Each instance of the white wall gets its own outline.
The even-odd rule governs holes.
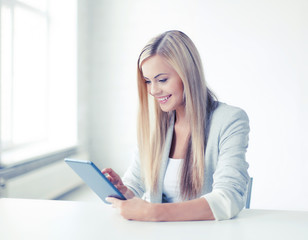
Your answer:
[[[221,101],[241,107],[246,110],[250,118],[251,125],[250,144],[247,156],[250,166],[249,172],[254,178],[251,208],[296,209],[308,210],[308,166],[306,152],[308,145],[305,136],[308,131],[308,74],[307,69],[308,59],[308,2],[304,0],[261,0],[257,1],[237,0],[204,1],[192,0],[157,1],[133,0],[128,1],[116,0],[78,0],[83,3],[87,2],[88,28],[83,31],[88,37],[89,43],[83,47],[89,51],[88,65],[89,69],[88,80],[90,103],[89,128],[91,158],[102,167],[112,167],[120,173],[124,172],[130,161],[130,156],[136,141],[136,121],[137,102],[136,79],[136,63],[140,50],[151,37],[166,30],[175,29],[182,30],[190,36],[199,49],[205,67],[207,82]]]

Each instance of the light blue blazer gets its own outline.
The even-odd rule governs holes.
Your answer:
[[[240,108],[230,106],[224,103],[218,103],[217,107],[214,111],[212,115],[204,161],[205,165],[203,191],[199,197],[203,197],[207,200],[216,220],[230,219],[235,216],[243,209],[245,202],[245,197],[249,176],[247,171],[248,167],[245,156],[248,145],[249,121],[247,114]],[[164,178],[168,163],[174,127],[174,115],[170,120],[170,125],[167,131],[165,148],[162,157],[162,162],[158,185],[158,192],[152,193],[146,189],[140,173],[140,162],[137,150],[131,165],[126,172],[123,178],[124,184],[138,197],[143,198],[149,202],[158,203],[162,203],[163,186]]]

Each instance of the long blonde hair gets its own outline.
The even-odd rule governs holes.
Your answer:
[[[150,102],[142,72],[142,63],[147,59],[157,54],[163,57],[171,65],[181,78],[184,88],[184,95],[186,114],[189,117],[191,133],[185,160],[182,167],[181,182],[181,196],[185,199],[189,199],[197,197],[201,192],[204,180],[204,160],[207,137],[206,129],[209,124],[209,115],[213,111],[214,101],[214,96],[206,85],[201,60],[198,52],[194,44],[187,35],[179,31],[167,31],[151,40],[143,49],[138,60],[137,73],[139,100],[138,125],[138,142],[143,176],[147,188],[154,192],[157,190],[163,151],[165,143],[165,139],[171,113],[162,112],[158,103],[154,102],[153,120],[149,108]]]

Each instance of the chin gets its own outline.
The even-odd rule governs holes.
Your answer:
[[[164,112],[170,112],[174,110],[174,108],[166,107],[163,106],[163,108],[161,105],[160,109]]]
[[[166,110],[161,108],[162,111],[167,113],[171,111],[170,110]]]

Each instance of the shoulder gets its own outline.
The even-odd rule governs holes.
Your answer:
[[[237,119],[240,120],[244,120],[249,121],[247,113],[242,109],[238,107],[232,106],[225,103],[219,102],[217,102],[217,106],[215,110],[213,111],[212,116],[212,124],[219,123],[226,123],[230,121],[233,121]]]
[[[248,116],[244,110],[238,107],[232,106],[225,103],[219,102],[217,102],[217,106],[216,108],[212,113],[210,124],[210,128],[212,132],[217,132],[217,134],[222,134],[227,131],[230,130],[245,129],[249,132],[249,120]]]

